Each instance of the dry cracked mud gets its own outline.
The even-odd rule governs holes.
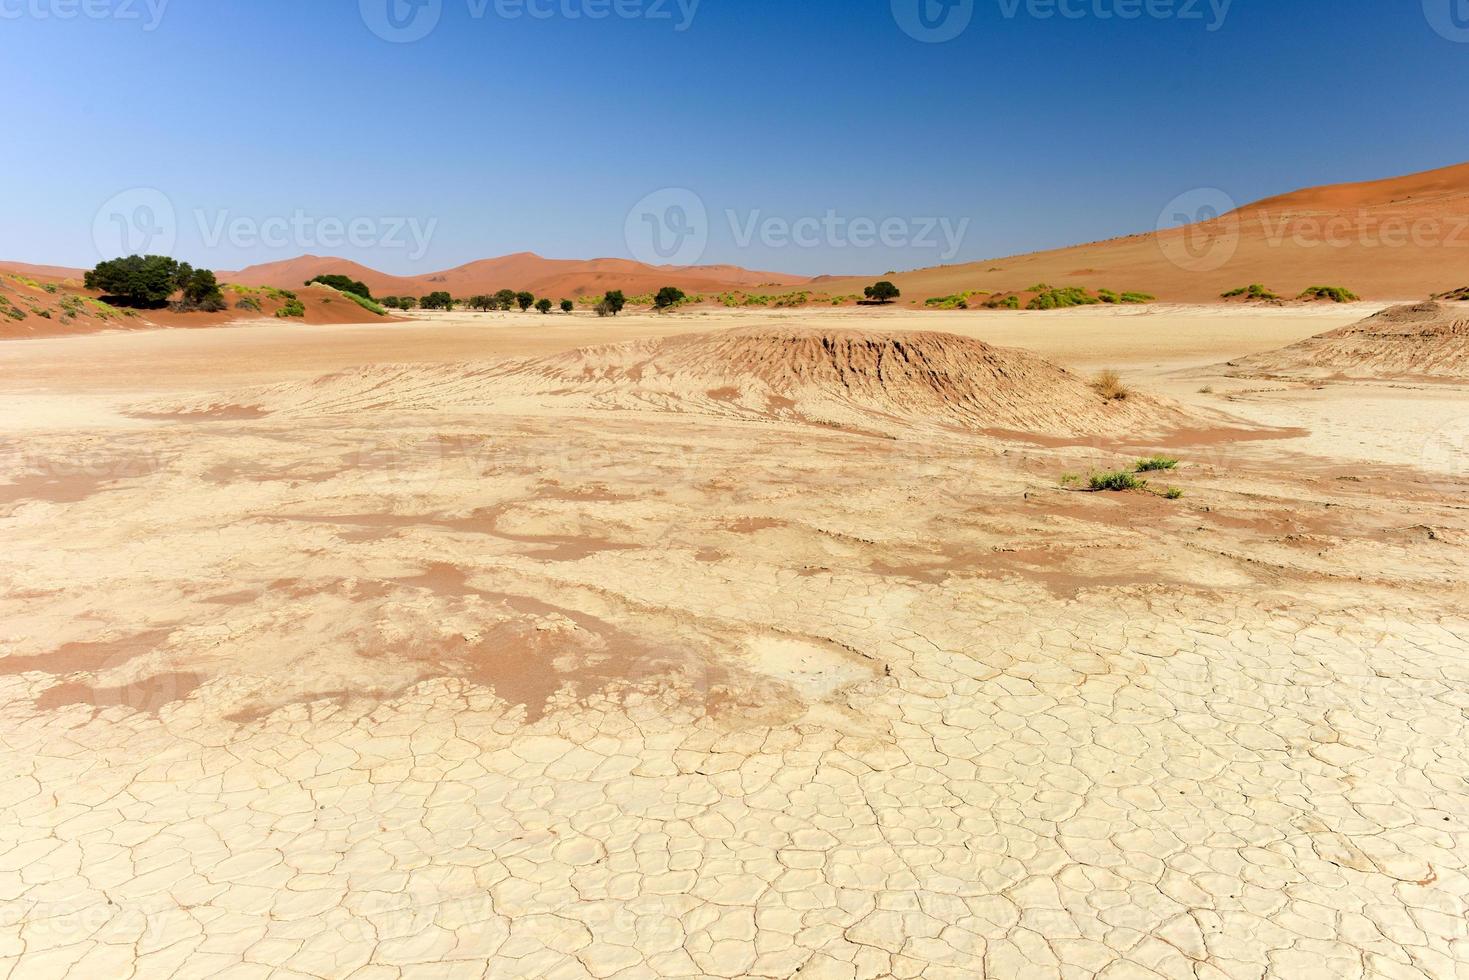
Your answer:
[[[825,394],[815,415],[797,392],[664,387],[653,402],[562,387],[466,390],[462,370],[357,372],[349,387],[290,376],[262,401],[259,370],[169,382],[167,358],[147,380],[113,385],[78,414],[50,422],[55,388],[14,395],[0,457],[0,978],[631,978],[654,977],[1469,978],[1469,611],[1469,469],[1349,458],[1336,440],[1313,443],[1310,401],[1157,401],[1193,423],[1029,440],[947,418],[926,426]],[[1157,449],[1179,456],[1182,498],[1069,492],[1059,474],[1117,467]]]

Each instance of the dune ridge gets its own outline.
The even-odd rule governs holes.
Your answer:
[[[1363,320],[1274,351],[1228,362],[1238,375],[1253,376],[1361,379],[1420,379],[1469,382],[1469,309],[1429,301],[1391,307]]]

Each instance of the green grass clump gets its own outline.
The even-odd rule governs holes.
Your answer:
[[[1180,499],[1184,496],[1184,492],[1182,489],[1174,487],[1169,487],[1163,494],[1164,497],[1169,500],[1176,500]]]
[[[263,312],[259,300],[251,296],[243,296],[236,304],[237,309],[249,310],[258,313]]]
[[[1229,299],[1234,298],[1244,298],[1250,301],[1261,301],[1270,302],[1277,301],[1281,298],[1266,286],[1259,283],[1253,283],[1248,286],[1235,289],[1221,294],[1221,298]]]
[[[925,306],[930,308],[947,310],[962,309],[968,309],[968,300],[977,295],[989,295],[981,290],[969,290],[947,296],[930,298],[925,300]]]
[[[26,312],[19,307],[11,303],[7,298],[0,296],[0,314],[8,317],[13,320],[19,321],[27,318]]]
[[[1148,458],[1138,460],[1133,471],[1139,473],[1169,471],[1176,469],[1180,461],[1175,458],[1156,454]]]
[[[983,304],[985,308],[992,309],[1001,309],[1016,310],[1020,309],[1020,300],[1018,296],[1012,294],[1006,296],[996,297],[987,301]]]
[[[1131,291],[1122,293],[1121,300],[1122,304],[1139,305],[1150,303],[1157,299],[1154,295],[1141,292]]]
[[[1117,471],[1113,472],[1092,473],[1088,479],[1088,488],[1095,492],[1117,492],[1139,490],[1147,487],[1147,481],[1128,471]]]
[[[1297,298],[1304,300],[1316,301],[1321,300],[1328,300],[1338,303],[1356,302],[1359,298],[1357,295],[1344,287],[1336,286],[1311,286]]]
[[[289,299],[285,303],[274,315],[278,318],[299,318],[304,317],[306,311],[304,305],[297,299]]]
[[[1078,287],[1065,287],[1041,292],[1027,304],[1027,310],[1049,310],[1099,304],[1100,300]]]
[[[1080,485],[1083,479],[1079,474],[1071,473],[1065,473],[1059,478],[1059,482],[1062,487],[1072,488]]]

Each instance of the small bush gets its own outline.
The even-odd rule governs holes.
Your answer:
[[[985,308],[992,309],[1020,310],[1020,298],[1016,295],[1012,295],[997,297],[987,301],[983,304]]]
[[[1101,371],[1093,381],[1091,387],[1108,400],[1122,401],[1132,396],[1132,390],[1122,382],[1120,375],[1114,370],[1107,370]]]
[[[305,316],[306,311],[304,305],[297,299],[291,299],[286,301],[284,305],[274,314],[278,318],[300,318]]]
[[[1062,487],[1070,488],[1079,486],[1083,479],[1079,474],[1069,473],[1065,473],[1059,478],[1059,482]]]
[[[1147,481],[1138,477],[1134,473],[1125,471],[1094,473],[1088,477],[1088,488],[1095,492],[1117,492],[1139,490],[1147,487]]]
[[[1100,300],[1078,287],[1064,287],[1066,288],[1048,290],[1040,293],[1027,304],[1028,310],[1049,310],[1099,304]]]
[[[249,310],[258,313],[262,313],[262,307],[258,300],[249,296],[244,296],[235,304],[237,309]]]
[[[574,309],[574,302],[568,299],[561,300],[559,305],[562,312],[566,314],[572,313]]]
[[[1235,289],[1221,294],[1221,298],[1229,299],[1234,298],[1242,298],[1252,301],[1274,302],[1280,299],[1278,295],[1261,283],[1255,283],[1248,286]]]
[[[1164,492],[1163,496],[1169,500],[1176,500],[1180,499],[1184,496],[1184,492],[1181,488],[1171,487]]]
[[[1156,454],[1148,458],[1138,460],[1134,469],[1137,473],[1169,471],[1176,469],[1179,464],[1179,459]]]
[[[1360,300],[1357,295],[1344,287],[1336,286],[1312,286],[1303,292],[1298,299],[1312,301],[1320,301],[1327,300],[1337,303],[1354,302]]]

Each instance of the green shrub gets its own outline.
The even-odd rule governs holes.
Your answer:
[[[1163,496],[1169,500],[1176,500],[1180,499],[1184,496],[1184,492],[1181,488],[1171,487],[1164,492]]]
[[[1128,291],[1123,293],[1120,300],[1124,304],[1138,305],[1145,304],[1155,301],[1156,297],[1150,294],[1139,292]]]
[[[1311,301],[1327,300],[1337,303],[1354,302],[1360,300],[1357,295],[1344,287],[1336,286],[1312,286],[1305,290],[1298,298]]]
[[[364,309],[374,313],[380,316],[387,316],[386,309],[382,306],[374,301],[353,292],[342,292],[344,296]]]
[[[1137,473],[1168,471],[1176,469],[1179,464],[1179,459],[1156,454],[1148,458],[1138,460],[1134,468]]]
[[[236,309],[240,309],[249,310],[258,313],[262,313],[262,308],[260,303],[256,298],[249,296],[244,296],[236,302]]]
[[[1254,283],[1244,287],[1237,288],[1221,294],[1221,298],[1229,299],[1234,298],[1244,298],[1250,301],[1277,301],[1281,298],[1266,286],[1259,283]]]
[[[299,318],[304,317],[306,311],[304,305],[297,299],[289,299],[284,304],[274,315],[278,318]]]
[[[946,310],[961,309],[968,309],[968,300],[977,295],[988,295],[982,290],[969,290],[947,296],[930,298],[924,301],[926,307]]]
[[[1030,310],[1049,310],[1097,304],[1101,301],[1087,293],[1084,289],[1077,287],[1065,287],[1041,292],[1028,303],[1026,308]]]
[[[1117,492],[1144,489],[1147,485],[1147,481],[1139,478],[1133,473],[1124,471],[1093,473],[1088,477],[1088,485],[1090,490],[1098,492],[1108,491]]]
[[[1000,297],[996,297],[987,301],[983,304],[985,308],[992,309],[1020,310],[1020,298],[1016,295],[1012,294]]]

